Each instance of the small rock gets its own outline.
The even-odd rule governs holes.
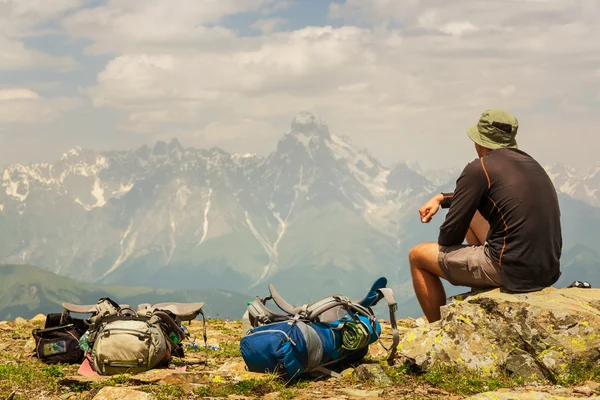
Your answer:
[[[353,369],[355,368],[348,368],[342,371],[341,370],[340,377],[343,378],[344,378],[352,376],[355,370]]]
[[[369,350],[368,353],[370,357],[374,359],[378,359],[386,356],[389,353],[379,344],[376,344],[369,346]]]
[[[222,366],[218,368],[218,371],[233,372],[242,372],[246,371],[246,366],[245,362],[241,361],[226,361]]]
[[[263,396],[263,399],[266,400],[278,400],[280,397],[281,393],[279,392],[272,392]]]
[[[133,375],[128,378],[128,381],[133,383],[140,384],[154,383],[158,382],[175,373],[175,371],[167,369],[152,369],[147,371]]]
[[[93,398],[93,400],[120,400],[124,399],[131,400],[150,400],[155,399],[155,397],[147,393],[123,387],[108,387],[108,386],[101,389]]]
[[[594,390],[587,386],[579,386],[573,388],[573,392],[576,393],[581,394],[588,395],[592,394],[593,391]]]
[[[4,343],[0,343],[0,351],[2,351],[6,349],[7,347],[8,349],[8,344]]]
[[[165,384],[181,386],[189,385],[194,384],[203,384],[209,382],[209,372],[180,372],[178,373],[174,373],[163,378],[159,383]]]
[[[586,386],[591,389],[591,390],[596,391],[600,388],[600,383],[592,381],[587,381],[583,384]]]
[[[18,325],[23,325],[29,323],[26,320],[20,317],[17,317],[14,321],[15,324]]]
[[[38,314],[31,319],[30,318],[30,322],[45,322],[47,317],[43,314]]]
[[[72,398],[76,398],[78,394],[71,392],[63,394],[60,397],[61,400],[68,400]]]
[[[366,390],[347,388],[343,388],[345,389],[341,389],[341,392],[349,396],[362,397],[379,397],[383,394],[383,390]]]
[[[186,357],[178,361],[178,364],[185,365],[195,365],[206,364],[206,359],[199,358],[195,357],[188,357],[186,354]]]
[[[357,366],[353,374],[353,375],[357,380],[362,381],[368,382],[375,385],[383,387],[391,386],[392,384],[391,380],[385,373],[382,367],[378,364],[364,364]]]
[[[26,351],[31,351],[35,350],[35,343],[34,339],[29,339],[23,346]]]
[[[509,355],[506,361],[506,369],[512,373],[516,377],[520,377],[526,380],[540,380],[544,378],[544,374],[536,363],[532,356],[528,353],[518,349],[514,349]]]

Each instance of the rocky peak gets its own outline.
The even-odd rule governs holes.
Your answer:
[[[292,120],[290,133],[297,136],[304,136],[309,138],[314,137],[318,137],[326,139],[330,139],[330,135],[328,127],[322,120],[310,112],[305,111],[296,115]]]

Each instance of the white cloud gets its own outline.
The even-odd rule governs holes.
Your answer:
[[[19,124],[36,124],[48,122],[57,119],[67,112],[81,105],[81,100],[74,98],[64,98],[64,97],[45,99],[31,89],[15,87],[0,89],[0,132],[3,125],[7,126]]]
[[[274,136],[287,128],[287,123],[299,110],[310,109],[319,113],[334,131],[350,135],[354,140],[388,161],[421,154],[431,159],[440,160],[448,151],[460,156],[463,148],[472,153],[468,140],[461,136],[485,108],[502,107],[514,112],[523,123],[522,139],[525,143],[540,132],[549,137],[561,138],[574,115],[578,116],[576,136],[591,135],[599,94],[600,12],[597,0],[517,0],[492,2],[485,0],[348,0],[330,5],[329,16],[344,27],[310,26],[290,31],[280,31],[297,23],[292,15],[286,25],[277,11],[292,5],[289,1],[261,0],[181,0],[176,7],[168,0],[110,0],[92,8],[72,10],[68,0],[63,3],[60,26],[73,38],[89,41],[86,53],[107,55],[110,59],[98,73],[95,85],[83,89],[95,106],[124,116],[117,128],[152,137],[174,133],[195,143],[251,144],[247,139],[264,140],[272,149]],[[263,33],[259,36],[240,37],[235,26],[224,27],[222,18],[244,12],[255,13],[257,19],[249,25]],[[565,144],[561,153],[577,150],[577,145]],[[20,65],[36,64],[31,57]],[[51,66],[51,60],[37,61]],[[554,158],[562,155],[553,149]]]
[[[0,2],[0,71],[12,70],[41,69],[47,68],[51,69],[66,70],[72,69],[78,64],[72,56],[56,56],[39,50],[28,48],[20,38],[27,36],[37,36],[43,32],[48,33],[50,29],[42,25],[61,16],[68,11],[81,5],[81,0],[55,0],[51,1],[39,0],[5,0]]]
[[[81,6],[83,2],[82,0],[2,0],[0,3],[0,34],[4,34],[8,37],[16,37],[37,35],[40,29],[40,25],[60,17],[66,13]],[[41,29],[45,32],[49,31],[46,27]]]
[[[93,8],[80,10],[66,17],[62,22],[64,29],[73,37],[89,39],[94,42],[86,51],[95,54],[117,54],[127,52],[181,51],[182,49],[197,52],[203,49],[227,49],[231,47],[230,42],[236,38],[233,32],[216,24],[225,16],[239,13],[259,10],[263,6],[271,4],[275,0],[178,0],[176,8],[171,0],[109,0],[106,4]]]

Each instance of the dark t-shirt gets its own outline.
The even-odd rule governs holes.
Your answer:
[[[560,277],[560,260],[562,248],[562,239],[559,204],[556,191],[548,175],[538,162],[521,150],[513,149],[499,149],[473,161],[466,166],[457,181],[455,190],[444,203],[450,204],[448,214],[440,229],[438,243],[443,246],[462,245],[474,214],[478,210],[491,226],[487,238],[490,254],[501,265],[503,286],[510,291],[521,292],[535,291],[553,285]]]

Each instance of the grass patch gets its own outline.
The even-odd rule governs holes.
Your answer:
[[[200,341],[197,341],[198,346],[198,350],[191,348],[185,348],[186,352],[196,352],[205,353],[212,358],[228,358],[241,357],[241,353],[239,347],[239,342],[229,342],[221,343],[220,346],[221,350],[214,350],[203,347],[203,341],[200,345]]]
[[[559,376],[556,376],[557,384],[564,386],[580,385],[586,381],[600,381],[600,365],[594,365],[594,363],[586,362],[574,362],[566,366],[564,373]]]
[[[37,368],[28,364],[5,364],[0,366],[0,398],[6,398],[13,391],[21,391],[25,392],[33,390],[39,390],[56,391],[58,387],[56,377],[62,374],[60,367],[54,366],[43,368]]]
[[[296,397],[297,393],[292,389],[286,388],[284,384],[275,378],[262,379],[251,379],[234,383],[230,383],[212,384],[198,388],[195,392],[196,396],[213,397],[227,397],[231,395],[256,396],[261,397],[269,393],[275,392],[279,392],[281,399],[290,399]]]
[[[184,398],[185,393],[183,391],[179,386],[167,384],[161,385],[150,385],[142,387],[143,391],[153,394],[157,400],[167,400],[180,399]]]
[[[394,384],[403,384],[407,382],[411,378],[410,375],[412,371],[412,366],[408,364],[404,364],[398,368],[387,366],[383,361],[381,364],[383,368],[385,373],[390,379]]]
[[[63,372],[62,368],[57,365],[51,365],[43,369],[43,373],[53,378],[60,378],[65,376],[64,372]]]
[[[508,388],[516,386],[518,382],[506,374],[484,375],[476,371],[450,366],[437,366],[417,377],[417,381],[419,381],[455,394],[468,395],[480,393],[488,391],[494,391],[500,388]]]

